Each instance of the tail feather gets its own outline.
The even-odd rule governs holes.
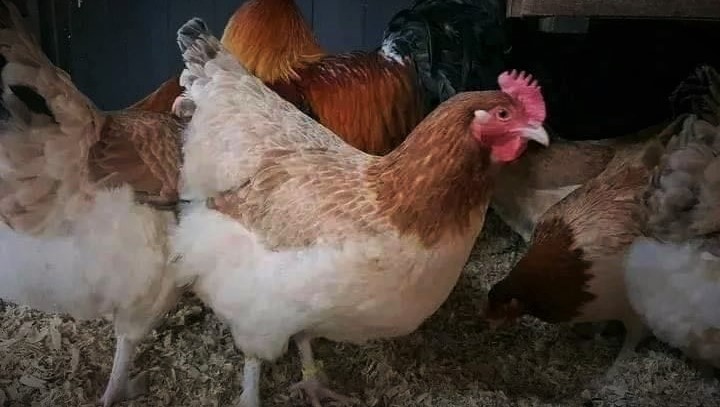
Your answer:
[[[0,75],[2,79],[2,110],[0,130],[0,216],[10,226],[29,233],[46,232],[60,225],[67,212],[67,206],[88,184],[87,157],[89,146],[97,140],[104,117],[86,97],[75,88],[67,74],[52,64],[24,26],[18,11],[12,3],[5,1],[0,4]]]
[[[173,105],[173,112],[180,117],[189,117],[193,115],[195,110],[195,100],[204,93],[205,86],[211,82],[210,77],[220,71],[230,72],[236,78],[250,75],[246,68],[224,48],[220,41],[213,35],[205,22],[199,18],[192,18],[180,27],[177,33],[177,42],[182,54],[186,69],[181,73],[179,83],[185,90]]]
[[[432,105],[439,103],[459,92],[470,90],[497,89],[497,77],[505,68],[504,57],[508,44],[504,24],[503,2],[495,0],[418,0],[412,8],[400,12],[394,16],[386,29],[381,52],[388,57],[400,61],[406,59],[412,60]]]

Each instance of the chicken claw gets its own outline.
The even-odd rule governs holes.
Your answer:
[[[330,389],[322,383],[320,381],[316,376],[311,378],[304,379],[300,382],[295,384],[291,387],[291,391],[302,390],[307,395],[313,407],[322,407],[321,400],[324,399],[330,399],[345,405],[350,405],[354,403],[354,399],[340,394]]]
[[[349,405],[355,403],[354,399],[340,394],[328,388],[320,379],[321,371],[314,359],[311,344],[311,338],[303,334],[300,334],[293,337],[298,347],[301,358],[302,366],[303,380],[295,385],[291,386],[291,391],[302,390],[308,397],[313,407],[322,407],[320,400],[325,399],[330,399],[345,405]]]

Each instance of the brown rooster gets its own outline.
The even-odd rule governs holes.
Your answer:
[[[356,52],[324,56],[293,0],[250,0],[242,6],[229,22],[223,37],[223,43],[257,76],[273,90],[340,136],[353,146],[371,154],[385,154],[401,143],[420,120],[436,106],[460,90],[496,89],[495,79],[504,68],[506,41],[502,20],[503,14],[499,0],[418,0],[413,7],[397,13],[387,27],[381,48],[371,52]],[[156,104],[167,111],[173,102],[165,97],[179,94],[175,78],[139,105]]]
[[[530,140],[549,143],[543,127],[546,108],[538,85],[528,76],[516,72],[500,74],[498,91],[466,92],[453,96],[428,115],[399,147],[384,157],[361,153],[263,85],[220,45],[200,19],[192,19],[177,34],[187,68],[180,77],[188,91],[177,106],[193,114],[185,137],[182,196],[192,201],[183,211],[175,241],[182,281],[192,281],[195,292],[229,325],[236,343],[245,355],[243,407],[259,407],[259,383],[262,361],[272,361],[284,354],[291,338],[297,343],[302,357],[303,380],[300,384],[316,407],[322,397],[346,400],[321,384],[310,341],[319,337],[354,343],[408,334],[439,308],[453,288],[482,227],[497,168],[521,156]]]
[[[311,29],[305,21],[299,9],[293,0],[250,0],[243,3],[230,18],[227,23],[221,40],[224,46],[236,57],[245,64],[248,70],[267,84],[279,83],[281,93],[283,85],[298,78],[298,70],[322,58],[325,54],[317,42]],[[179,82],[179,76],[174,76],[145,98],[130,107],[134,108],[165,113],[171,112],[173,101],[183,92]],[[291,95],[291,91],[285,90],[284,94]],[[300,100],[290,100],[294,103],[300,103]]]
[[[664,153],[668,142],[679,130],[687,115],[682,113],[660,133],[640,144],[630,143],[627,147],[616,152],[602,173],[568,195],[542,215],[535,229],[530,247],[527,252],[506,277],[492,287],[488,295],[486,317],[495,324],[512,320],[524,314],[529,314],[551,323],[619,320],[625,324],[627,334],[620,358],[632,353],[636,345],[648,332],[643,321],[631,306],[626,288],[623,258],[628,248],[646,229],[646,218],[643,200],[650,178]],[[701,110],[706,104],[694,103],[689,110],[693,113],[708,116],[707,109]],[[707,84],[703,95],[691,99],[700,100],[717,93],[717,84],[710,88]],[[700,93],[697,89],[688,91],[688,82],[684,82],[675,94]],[[681,163],[683,168],[689,164]]]

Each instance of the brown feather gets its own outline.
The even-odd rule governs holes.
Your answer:
[[[489,296],[488,316],[492,318],[501,317],[492,313],[502,311],[502,302],[515,298],[523,307],[523,312],[540,318],[548,322],[569,322],[580,316],[584,307],[596,298],[596,293],[592,292],[590,284],[598,272],[606,272],[611,269],[620,254],[641,234],[644,220],[642,212],[642,195],[651,171],[644,162],[648,149],[654,148],[655,140],[651,140],[643,147],[618,153],[601,174],[571,193],[545,213],[536,227],[530,249],[505,278],[491,289]],[[618,319],[626,315],[615,315]],[[595,268],[596,263],[603,266]]]
[[[179,83],[179,77],[175,76],[165,82],[156,90],[141,100],[130,106],[129,109],[138,109],[152,112],[163,113],[171,113],[173,103],[178,96],[182,93],[183,88]]]
[[[578,141],[556,140],[547,148],[542,149],[535,145],[529,146],[528,150],[521,158],[505,167],[498,176],[497,186],[492,199],[492,207],[502,219],[526,240],[530,239],[532,231],[542,214],[576,188],[597,176],[611,163],[616,154],[621,154],[638,149],[650,139],[656,138],[659,131],[666,127],[668,123],[660,123],[634,134],[618,138],[595,141]]]
[[[181,124],[172,116],[149,112],[126,110],[109,114],[103,127],[99,141],[92,146],[89,157],[91,176],[95,181],[102,180],[105,186],[118,186],[126,183],[132,186],[142,200],[155,204],[166,205],[175,203],[178,196],[178,179],[181,160]]]
[[[384,157],[373,157],[358,153],[342,154],[320,148],[310,149],[272,149],[265,152],[257,173],[248,184],[208,200],[209,207],[233,218],[253,231],[272,250],[303,247],[323,241],[337,241],[364,234],[397,233],[416,238],[425,247],[433,247],[446,235],[467,234],[470,227],[483,219],[489,200],[494,168],[490,163],[489,155],[467,132],[475,110],[491,108],[499,104],[513,103],[509,96],[500,92],[473,92],[459,95],[439,107],[414,130],[402,146]]]
[[[370,154],[379,155],[386,154],[399,145],[426,114],[420,89],[417,84],[414,67],[410,64],[403,65],[387,59],[377,53],[356,52],[326,57],[298,72],[301,78],[294,82],[302,94],[302,101],[306,103],[308,108],[320,122],[355,147]],[[298,100],[298,96],[280,93],[289,101]]]
[[[297,77],[296,71],[307,65],[320,59],[325,54],[317,42],[311,29],[305,21],[299,9],[293,0],[248,0],[230,18],[225,28],[221,41],[224,46],[243,63],[249,71],[266,83],[288,81]]]

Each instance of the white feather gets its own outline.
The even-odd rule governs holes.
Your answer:
[[[720,336],[709,334],[720,329],[720,282],[720,262],[707,256],[690,244],[682,245],[660,243],[644,239],[635,242],[629,250],[626,259],[626,280],[629,298],[637,313],[643,315],[647,324],[658,338],[686,351],[691,355],[706,360],[720,362]]]

